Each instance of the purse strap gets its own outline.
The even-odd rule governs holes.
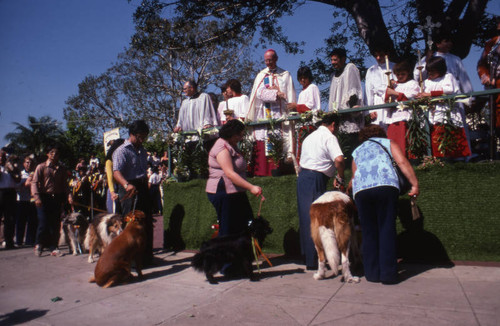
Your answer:
[[[366,139],[369,141],[373,142],[377,144],[386,152],[390,159],[393,166],[396,167],[397,165],[397,164],[394,160],[392,156],[386,148],[380,143],[376,141],[371,139]]]

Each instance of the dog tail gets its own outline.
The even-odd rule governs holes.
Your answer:
[[[86,250],[90,250],[91,231],[92,226],[89,226],[86,231],[86,233],[83,245]]]
[[[201,252],[196,254],[195,255],[192,260],[191,264],[194,269],[198,271],[203,271],[204,269],[204,258],[202,253]]]
[[[331,268],[336,276],[338,272],[338,267],[340,263],[340,254],[335,234],[333,230],[324,226],[319,226],[319,234],[322,242],[326,257]]]

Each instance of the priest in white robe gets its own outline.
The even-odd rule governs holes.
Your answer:
[[[265,63],[267,67],[263,70],[259,72],[255,79],[251,93],[249,109],[246,118],[249,121],[254,121],[272,119],[278,119],[287,116],[287,103],[296,102],[296,92],[293,84],[293,80],[289,72],[281,68],[277,67],[278,56],[274,50],[267,50],[264,55]],[[258,176],[270,176],[272,171],[276,166],[270,159],[267,154],[266,148],[268,148],[268,126],[257,126],[253,128],[253,135],[256,141],[254,169],[254,174]],[[293,135],[289,122],[284,122],[280,125],[274,126],[274,129],[281,132],[284,140],[284,150],[290,158],[293,150]]]
[[[181,106],[177,123],[174,132],[189,131],[198,130],[218,125],[217,119],[209,94],[198,92],[196,82],[190,80],[185,83],[183,90],[188,99],[183,100]]]

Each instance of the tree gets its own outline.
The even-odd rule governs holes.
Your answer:
[[[66,101],[65,119],[75,118],[100,133],[113,127],[124,127],[134,119],[146,119],[152,130],[164,133],[171,131],[175,125],[177,115],[182,99],[182,85],[189,79],[194,79],[198,84],[200,90],[220,86],[229,78],[238,78],[248,85],[255,72],[252,61],[247,54],[249,50],[247,43],[233,40],[226,42],[208,44],[202,48],[195,45],[210,36],[220,26],[215,22],[201,22],[197,24],[180,26],[160,17],[160,9],[150,5],[147,11],[135,15],[136,32],[132,39],[130,48],[119,55],[116,63],[100,76],[88,76],[79,86],[79,93]]]
[[[88,160],[92,154],[99,156],[100,161],[104,163],[104,149],[102,143],[100,146],[94,142],[94,135],[91,131],[87,129],[85,125],[77,123],[74,119],[70,119],[66,126],[67,128],[63,134],[61,140],[61,145],[62,149],[61,154],[61,160],[68,164],[66,165],[71,168],[75,167],[79,158],[84,158]]]
[[[333,6],[336,10],[333,18],[332,37],[327,40],[327,45],[346,43],[350,36],[354,34],[361,40],[370,52],[381,47],[389,50],[393,59],[403,56],[407,57],[411,55],[417,44],[423,49],[428,46],[425,42],[430,30],[418,28],[425,25],[428,16],[434,24],[440,22],[441,28],[450,31],[459,42],[455,42],[455,53],[462,58],[467,56],[472,45],[484,41],[485,31],[493,29],[492,19],[484,14],[488,0],[409,0],[405,1],[387,0],[310,0]],[[243,35],[247,38],[259,31],[260,40],[264,39],[268,41],[282,44],[287,52],[296,53],[299,49],[300,43],[291,41],[283,34],[277,20],[284,15],[292,15],[294,10],[308,1],[302,0],[276,0],[230,1],[224,0],[170,1],[144,0],[138,10],[139,13],[147,12],[148,8],[174,8],[175,15],[170,18],[171,22],[178,24],[195,24],[200,21],[207,20],[221,21],[220,26],[210,37],[205,39],[202,43],[219,42],[227,42],[227,39],[235,39]]]
[[[20,155],[25,155],[34,154],[37,159],[44,159],[45,157],[47,146],[59,143],[62,138],[63,132],[58,121],[48,116],[43,116],[39,119],[32,116],[28,116],[28,126],[25,126],[20,123],[15,122],[16,127],[15,131],[9,133],[4,137],[10,142],[14,149],[14,151]]]

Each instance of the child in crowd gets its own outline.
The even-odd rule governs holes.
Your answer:
[[[300,112],[298,113],[303,113],[311,110],[315,112],[321,108],[321,104],[320,93],[318,87],[314,84],[312,84],[313,78],[312,73],[309,67],[300,67],[297,73],[297,79],[303,88],[299,95],[297,103],[290,103],[286,105],[289,110]]]
[[[391,98],[392,102],[406,101],[418,95],[421,91],[417,81],[412,78],[412,68],[407,61],[403,61],[394,65],[393,72],[397,78],[397,82],[391,80],[391,87],[387,87],[385,98],[385,102],[389,102],[389,98]],[[408,108],[401,109],[395,108],[391,108],[385,121],[389,124],[387,130],[387,137],[397,143],[404,153],[408,154],[406,134],[408,129],[408,122],[411,116]]]
[[[471,152],[466,137],[463,123],[464,113],[462,108],[457,103],[451,108],[445,103],[436,103],[434,108],[429,113],[429,121],[431,129],[432,155],[436,157],[447,157],[454,158],[470,156]],[[445,59],[441,57],[431,57],[427,63],[427,68],[428,77],[424,82],[424,91],[416,97],[424,97],[437,96],[460,93],[460,89],[457,81],[452,74],[448,73]],[[445,133],[445,124],[450,124],[456,127],[452,133],[453,139],[450,147],[448,143],[448,148],[442,148],[443,140]]]

